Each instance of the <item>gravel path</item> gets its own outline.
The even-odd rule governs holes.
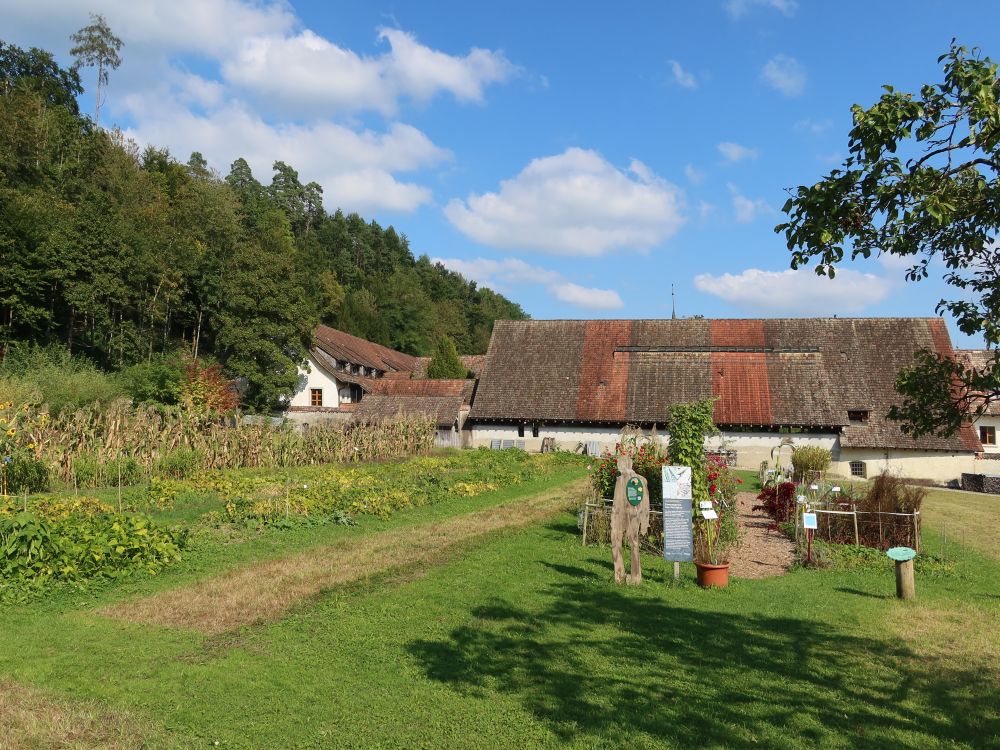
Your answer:
[[[741,492],[738,494],[739,512],[739,522],[743,532],[742,544],[732,557],[730,571],[734,577],[757,579],[784,574],[794,561],[794,543],[778,530],[769,530],[771,519],[760,511],[755,513],[751,509],[756,500],[755,493]]]

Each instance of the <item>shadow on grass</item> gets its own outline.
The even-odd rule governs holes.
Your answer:
[[[986,743],[1000,731],[990,690],[976,671],[951,664],[920,664],[908,650],[891,641],[850,636],[818,622],[803,619],[697,611],[595,583],[595,572],[573,566],[545,563],[565,578],[551,589],[540,610],[525,610],[498,598],[470,610],[471,622],[452,631],[444,640],[416,640],[407,647],[428,677],[468,694],[486,697],[499,693],[513,697],[563,739],[624,745],[630,733],[686,747],[747,747],[779,740],[781,745],[893,743],[897,747],[921,747],[952,742]]]
[[[886,594],[878,594],[861,590],[859,589],[843,587],[836,587],[834,590],[838,592],[862,597],[882,600],[886,600],[894,598],[892,595]]]

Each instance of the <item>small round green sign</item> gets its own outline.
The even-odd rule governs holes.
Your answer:
[[[644,491],[641,480],[638,478],[634,477],[629,479],[626,486],[626,497],[629,503],[633,506],[638,506],[643,500]]]
[[[911,560],[916,556],[916,552],[912,548],[906,547],[893,547],[888,550],[886,555],[895,561],[901,562]]]

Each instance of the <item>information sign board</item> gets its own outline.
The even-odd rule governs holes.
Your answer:
[[[663,501],[664,559],[676,562],[693,561],[692,500],[692,484],[690,467],[662,466]]]

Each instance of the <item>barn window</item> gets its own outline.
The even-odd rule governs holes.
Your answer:
[[[848,419],[852,422],[865,422],[869,421],[870,411],[868,410],[848,410]]]
[[[980,440],[983,445],[996,445],[996,426],[980,426],[979,429]]]
[[[851,476],[862,478],[866,478],[866,467],[864,461],[852,461],[849,463]]]
[[[539,425],[537,422],[532,424],[532,437],[534,438],[538,438],[539,436]]]
[[[523,439],[525,430],[524,429],[524,424],[522,423],[518,425],[518,437]]]
[[[314,407],[323,407],[323,390],[320,388],[312,388],[310,391],[310,405]]]

